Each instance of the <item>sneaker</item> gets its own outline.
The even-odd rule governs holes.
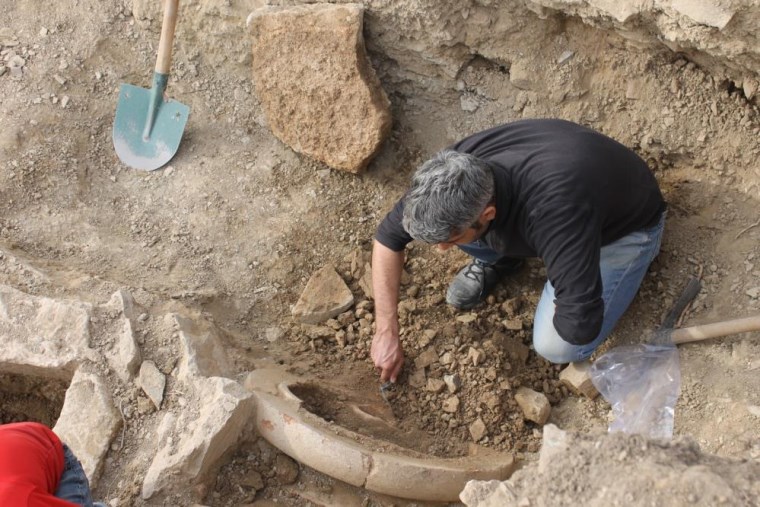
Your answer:
[[[518,272],[524,264],[524,259],[504,258],[494,264],[487,264],[476,258],[456,275],[449,286],[446,296],[446,302],[459,309],[466,310],[473,307],[482,301],[494,288],[501,278]]]

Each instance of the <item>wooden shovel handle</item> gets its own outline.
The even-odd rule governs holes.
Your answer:
[[[176,22],[178,9],[179,0],[164,0],[164,12],[161,32],[155,69],[156,73],[168,74],[170,70],[171,66],[172,48]]]
[[[756,331],[760,330],[760,315],[750,317],[720,322],[683,328],[672,331],[671,335],[673,343],[678,344],[704,340],[707,339],[752,331]]]

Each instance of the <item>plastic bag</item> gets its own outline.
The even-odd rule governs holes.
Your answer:
[[[674,412],[680,389],[680,367],[678,350],[674,344],[640,344],[638,345],[617,347],[604,354],[592,364],[590,371],[592,382],[601,394],[611,405],[614,419],[609,426],[609,432],[618,431],[631,434],[640,434],[650,438],[667,439],[673,438]]]

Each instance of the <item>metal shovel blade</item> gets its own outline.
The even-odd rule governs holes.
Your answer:
[[[125,164],[136,169],[153,171],[168,163],[177,152],[190,111],[189,107],[176,101],[162,99],[168,76],[156,73],[150,90],[127,84],[121,84],[113,131],[113,142],[116,153]]]

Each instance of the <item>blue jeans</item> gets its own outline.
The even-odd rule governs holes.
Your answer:
[[[64,470],[58,487],[55,493],[55,497],[86,507],[97,507],[104,504],[93,504],[90,491],[89,483],[84,471],[79,461],[67,445],[63,444],[64,456]]]
[[[535,313],[533,331],[533,345],[538,354],[553,363],[565,363],[581,361],[589,357],[600,344],[605,340],[634,298],[639,288],[649,266],[659,252],[666,217],[664,212],[657,225],[648,229],[633,232],[622,238],[601,248],[600,255],[600,269],[603,287],[604,315],[601,331],[594,340],[585,345],[574,345],[567,342],[560,337],[553,325],[555,295],[553,286],[547,280]],[[501,257],[498,253],[476,242],[459,247],[469,254],[487,263],[493,263]]]

